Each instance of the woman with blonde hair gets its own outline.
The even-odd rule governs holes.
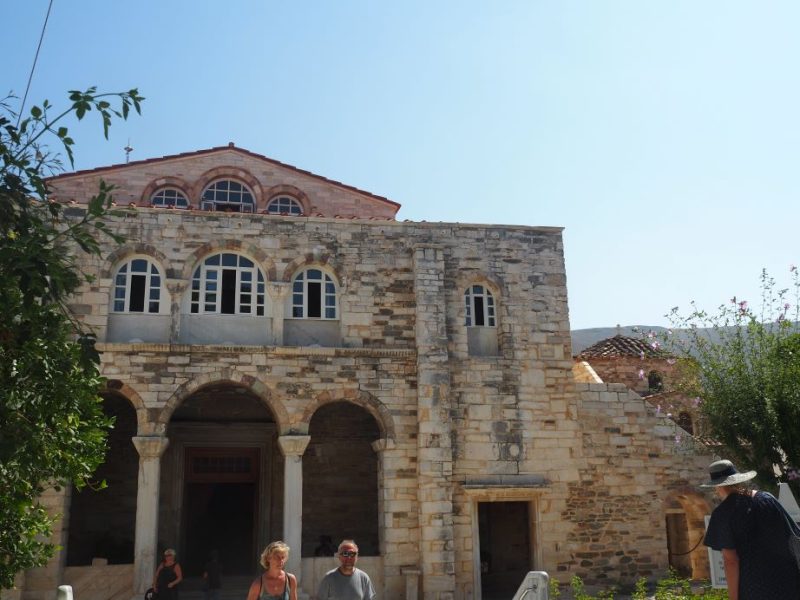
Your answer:
[[[181,566],[176,560],[176,551],[170,548],[164,551],[163,560],[158,567],[154,575],[153,586],[154,591],[160,600],[177,600],[178,594],[177,586],[181,582],[183,578]]]
[[[294,575],[286,572],[284,568],[290,549],[284,541],[276,541],[269,544],[261,555],[260,562],[265,570],[260,577],[252,582],[248,594],[247,600],[297,600],[297,582]]]

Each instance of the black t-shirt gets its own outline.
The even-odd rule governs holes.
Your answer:
[[[753,496],[735,493],[731,494],[713,511],[703,543],[716,550],[735,549],[739,557],[740,569],[740,580],[739,584],[740,600],[800,600],[800,574],[795,561],[789,550],[790,529],[783,509],[774,496],[765,492],[756,492]]]

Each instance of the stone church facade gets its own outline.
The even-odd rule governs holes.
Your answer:
[[[101,258],[81,257],[85,271],[96,278],[72,299],[74,312],[97,333],[107,387],[102,393],[105,410],[116,419],[106,463],[97,476],[108,481],[107,490],[53,493],[45,499],[63,518],[54,538],[64,548],[49,566],[20,575],[20,596],[31,600],[52,599],[56,584],[72,582],[82,599],[139,598],[149,586],[161,551],[175,547],[189,584],[201,574],[208,551],[219,550],[228,582],[246,582],[258,572],[258,553],[270,540],[285,539],[292,549],[287,570],[296,573],[303,592],[313,596],[320,574],[336,565],[325,542],[354,537],[362,550],[359,565],[371,574],[382,598],[469,599],[511,597],[528,570],[544,570],[563,581],[578,573],[590,584],[623,583],[664,573],[674,553],[692,548],[699,539],[710,504],[694,487],[710,461],[689,444],[675,444],[675,425],[623,385],[594,380],[572,361],[562,234],[560,228],[397,221],[398,203],[231,146],[57,176],[50,181],[56,199],[78,215],[102,179],[114,185],[119,213],[109,225],[127,240],[119,246],[106,240]],[[707,558],[702,547],[686,556],[692,576],[708,576]]]

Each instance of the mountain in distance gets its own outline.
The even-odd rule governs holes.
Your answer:
[[[573,357],[583,350],[600,341],[617,335],[621,335],[637,339],[644,339],[649,331],[655,332],[660,339],[667,330],[673,331],[670,337],[676,342],[684,342],[690,345],[691,336],[689,329],[668,328],[660,326],[636,325],[632,326],[623,326],[596,328],[578,329],[571,331]],[[725,336],[734,332],[735,327],[704,328],[698,327],[695,332],[714,343],[720,343]],[[795,327],[800,331],[800,323],[796,323]]]
[[[578,329],[571,331],[572,347],[572,352],[573,356],[577,355],[583,350],[602,340],[619,335],[640,339],[651,331],[658,333],[662,333],[666,332],[668,328],[656,326],[637,325],[639,326],[624,326]]]

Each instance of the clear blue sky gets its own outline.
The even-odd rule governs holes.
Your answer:
[[[800,2],[588,0],[582,1],[380,1],[168,0],[107,1],[55,0],[28,101],[64,104],[66,90],[97,85],[106,91],[138,87],[146,97],[143,117],[113,125],[110,141],[104,143],[96,121],[75,128],[77,169],[124,162],[123,148],[130,137],[134,160],[223,145],[227,142],[401,202],[399,219],[564,226],[571,323],[573,328],[638,324],[661,325],[669,308],[694,300],[711,309],[735,295],[756,300],[759,272],[765,267],[787,285],[789,264],[800,263],[798,227],[800,182]],[[22,97],[47,8],[48,0],[6,0],[0,4],[2,23],[0,85]]]

